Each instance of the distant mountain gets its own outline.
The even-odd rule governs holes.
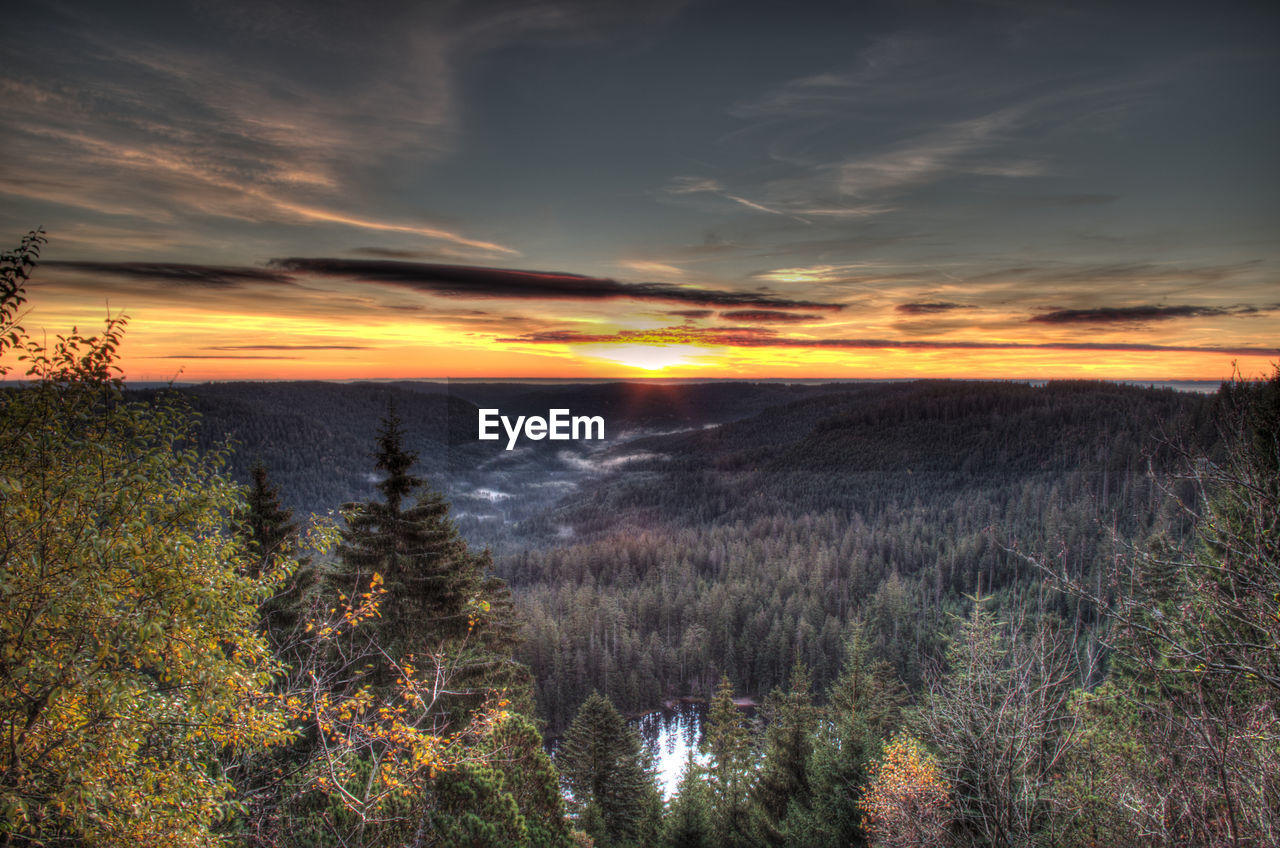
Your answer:
[[[836,675],[843,632],[853,618],[865,620],[875,651],[913,688],[944,653],[942,634],[978,585],[1001,610],[1022,610],[1091,626],[1093,611],[1060,595],[1044,594],[1043,581],[1012,549],[1053,553],[1055,564],[1082,580],[1100,580],[1118,542],[1141,544],[1156,527],[1176,538],[1186,517],[1170,514],[1151,470],[1170,466],[1169,438],[1208,444],[1214,396],[1094,382],[1020,383],[933,381],[796,386],[773,383],[649,384],[402,383],[220,383],[179,388],[202,417],[201,444],[235,440],[232,473],[244,480],[254,459],[262,459],[287,504],[302,512],[325,511],[374,494],[373,447],[380,420],[393,402],[423,475],[452,502],[452,515],[470,542],[495,548],[495,568],[515,589],[527,639],[520,653],[539,681],[539,706],[550,727],[562,728],[592,688],[608,693],[624,710],[646,710],[662,697],[708,692],[722,672],[755,698],[787,680],[795,660],[805,661],[819,690]],[[475,439],[478,409],[497,408],[506,416],[543,415],[555,408],[607,418],[605,442],[524,442],[514,450]]]
[[[917,381],[885,384],[840,384],[812,397],[769,407],[754,415],[716,427],[635,439],[598,458],[621,469],[564,501],[548,522],[602,530],[630,513],[640,525],[659,520],[686,524],[835,508],[854,508],[888,500],[931,499],[938,490],[1003,486],[1013,479],[1037,475],[1097,477],[1100,495],[1110,496],[1123,487],[1125,476],[1146,473],[1149,459],[1161,465],[1168,440],[1184,434],[1202,443],[1212,435],[1202,432],[1213,396],[1098,382],[1052,382],[1039,386],[1002,382]]]
[[[200,416],[199,445],[204,449],[229,441],[234,447],[230,471],[244,482],[253,461],[262,460],[286,504],[300,513],[325,512],[374,495],[373,449],[380,422],[393,405],[406,433],[406,446],[419,454],[418,472],[454,502],[454,514],[469,537],[483,543],[498,543],[514,532],[521,521],[548,508],[582,481],[605,470],[591,459],[612,446],[641,436],[731,421],[781,403],[819,396],[833,388],[759,383],[719,383],[703,385],[466,383],[297,381],[293,382],[227,382],[174,387]],[[601,415],[606,420],[606,442],[522,441],[517,450],[505,451],[506,438],[495,442],[477,440],[478,409],[496,408],[509,417],[547,414],[549,409],[569,409],[575,415]],[[158,395],[161,389],[130,390],[140,398]]]

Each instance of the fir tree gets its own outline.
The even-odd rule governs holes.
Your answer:
[[[784,841],[784,827],[789,807],[807,808],[810,800],[809,762],[812,746],[812,735],[816,721],[816,710],[812,703],[808,672],[803,663],[797,663],[794,669],[790,689],[786,692],[776,689],[765,699],[763,711],[766,726],[764,760],[759,776],[752,789],[752,829],[760,845],[782,845]]]
[[[793,806],[788,813],[785,829],[787,844],[817,848],[845,848],[865,845],[859,801],[869,776],[868,766],[879,756],[884,739],[898,728],[901,706],[906,700],[906,692],[887,661],[873,659],[863,623],[855,621],[845,645],[844,668],[828,693],[828,702],[817,724],[809,766],[811,801],[807,806]]]
[[[671,802],[663,823],[663,844],[668,848],[709,848],[713,844],[710,823],[710,791],[705,772],[698,764],[691,751],[675,795]]]
[[[288,564],[289,572],[277,574],[276,590],[259,608],[260,626],[279,655],[288,659],[294,632],[302,616],[305,597],[315,580],[309,557],[296,557],[299,530],[291,511],[281,506],[279,488],[269,481],[265,467],[259,459],[251,468],[251,481],[240,516],[240,529],[250,555],[250,562],[246,569],[248,576],[256,580],[277,571],[282,564]]]
[[[340,591],[356,597],[377,573],[386,590],[374,636],[384,662],[376,663],[375,679],[386,682],[395,676],[386,659],[397,664],[412,656],[437,655],[447,651],[451,658],[449,688],[463,705],[476,706],[490,689],[509,688],[523,701],[527,674],[511,662],[509,654],[515,642],[515,626],[509,592],[503,581],[485,574],[492,565],[489,552],[472,553],[449,517],[449,506],[439,492],[421,489],[424,481],[411,472],[417,455],[404,447],[404,430],[391,405],[378,438],[375,468],[384,476],[376,486],[383,499],[346,505],[347,525],[339,552],[342,566],[338,581]]]
[[[727,677],[722,677],[710,707],[704,737],[704,746],[713,759],[710,768],[712,844],[724,846],[748,846],[753,844],[748,821],[748,794],[753,761],[751,732],[734,702],[732,685]]]
[[[580,708],[566,735],[557,758],[557,764],[570,792],[579,823],[601,848],[613,846],[646,846],[654,843],[661,809],[661,803],[648,756],[643,753],[639,737],[607,699],[593,692]]]

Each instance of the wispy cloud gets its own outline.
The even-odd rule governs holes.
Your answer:
[[[842,193],[858,197],[876,196],[886,191],[931,181],[943,173],[962,170],[1004,176],[1035,176],[1044,173],[1043,167],[1036,163],[1021,161],[1015,166],[999,166],[983,162],[967,163],[966,159],[976,152],[988,148],[1001,141],[1001,134],[1016,126],[1024,112],[1021,108],[1007,108],[980,117],[954,123],[907,142],[886,152],[847,159],[839,165],[837,185]]]
[[[1280,348],[1270,347],[1055,341],[1039,342],[854,338],[807,338],[779,335],[773,329],[756,327],[709,328],[668,327],[654,330],[624,330],[612,333],[595,334],[569,330],[545,331],[499,340],[511,343],[573,345],[625,344],[668,345],[694,345],[702,347],[845,349],[886,350],[1038,350],[1220,353],[1238,355],[1275,355]]]
[[[686,274],[684,270],[674,265],[657,261],[638,259],[630,259],[619,262],[625,268],[642,273],[673,277],[680,277]]]
[[[277,355],[227,354],[170,354],[155,356],[141,356],[136,358],[145,359],[203,360],[299,360],[303,357]]]
[[[308,207],[275,200],[277,206],[282,210],[296,214],[305,219],[341,224],[361,229],[383,232],[403,233],[441,240],[491,253],[510,255],[519,255],[518,250],[494,243],[468,238],[458,233],[440,228],[354,217],[319,208]]]
[[[458,122],[447,31],[419,14],[399,21],[333,12],[299,17],[299,28],[284,27],[292,42],[288,51],[263,49],[259,38],[229,38],[222,49],[194,43],[156,42],[125,23],[130,16],[81,10],[43,22],[61,37],[31,44],[23,58],[0,76],[0,99],[7,113],[0,135],[9,165],[0,176],[0,192],[103,214],[127,216],[153,224],[180,222],[200,232],[211,226],[209,219],[278,224],[323,223],[368,232],[392,233],[443,242],[479,254],[516,255],[518,250],[452,227],[374,206],[373,201],[391,171],[440,159],[454,148]],[[242,29],[241,15],[216,14],[200,22],[203,27]]]
[[[795,180],[761,184],[759,190],[770,197],[766,200],[752,199],[739,192],[730,190],[717,180],[699,177],[683,176],[672,179],[663,189],[665,195],[678,199],[709,195],[756,212],[791,218],[803,224],[810,224],[809,218],[869,218],[892,210],[885,204],[870,204],[852,205],[839,203],[813,192],[805,185],[797,192]]]
[[[329,350],[364,350],[373,349],[368,346],[362,345],[329,344],[323,345],[292,344],[270,344],[266,345],[231,345],[211,346],[202,349],[217,351],[306,351]]]

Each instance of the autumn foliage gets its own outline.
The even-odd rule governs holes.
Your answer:
[[[468,554],[440,507],[441,544],[468,566],[471,592],[454,597],[456,631],[438,639],[388,638],[384,621],[396,572],[371,571],[313,586],[297,579],[300,551],[325,556],[341,534],[335,522],[314,518],[307,533],[258,533],[268,546],[243,533],[244,493],[226,472],[227,449],[196,450],[194,413],[177,397],[138,402],[126,395],[115,364],[125,319],[111,318],[97,337],[73,331],[49,345],[30,338],[18,323],[25,285],[45,238],[36,230],[14,251],[0,255],[0,374],[21,366],[28,382],[0,390],[0,845],[68,846],[344,845],[567,844],[568,830],[551,763],[532,724],[513,709],[503,688],[469,670],[481,661],[502,665],[488,616],[502,588],[479,573],[489,560]],[[286,530],[288,513],[265,509]],[[460,690],[469,696],[465,709],[455,706]]]
[[[862,799],[863,827],[871,845],[877,848],[927,848],[946,844],[947,831],[951,816],[948,788],[937,763],[915,738],[899,734],[885,747],[882,760],[871,767],[871,777]]]

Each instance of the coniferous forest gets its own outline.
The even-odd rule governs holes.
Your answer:
[[[0,844],[20,846],[210,845],[277,846],[1270,846],[1280,841],[1280,372],[1201,394],[1098,382],[567,384],[266,383],[127,388],[116,366],[127,320],[45,341],[20,326],[45,235],[35,230],[0,261],[0,498]],[[607,417],[611,438],[589,447],[539,444],[512,451],[473,438],[479,407],[517,411],[569,407]],[[661,794],[650,753],[629,718],[684,698],[707,704],[701,742],[671,798]]]

